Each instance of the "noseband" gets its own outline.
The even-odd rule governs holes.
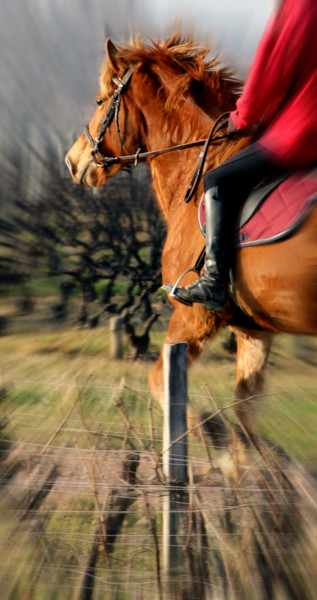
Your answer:
[[[113,76],[112,80],[117,86],[114,92],[109,106],[104,117],[101,122],[95,138],[93,138],[89,130],[89,125],[85,126],[84,131],[87,139],[91,147],[91,156],[93,161],[98,167],[105,168],[109,167],[115,163],[134,163],[135,165],[142,159],[153,157],[178,150],[188,149],[197,146],[203,146],[192,180],[184,198],[184,202],[188,203],[194,195],[201,177],[204,164],[210,143],[215,144],[233,134],[227,133],[216,137],[217,132],[224,127],[224,122],[226,122],[230,113],[224,113],[217,119],[213,126],[207,139],[200,140],[174,146],[158,150],[142,152],[140,147],[135,154],[111,157],[103,155],[100,151],[100,144],[105,133],[115,118],[117,132],[123,152],[123,143],[120,134],[118,118],[121,100],[121,96],[129,82],[133,73],[133,67],[129,67],[121,79]]]

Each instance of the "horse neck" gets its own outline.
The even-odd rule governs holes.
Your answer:
[[[148,150],[156,150],[199,140],[205,138],[215,121],[203,113],[199,114],[197,107],[192,106],[192,116],[189,109],[186,119],[186,124],[175,128],[174,123],[182,123],[184,118],[181,114],[181,110],[172,117],[165,113],[158,99],[146,110],[142,110],[146,121],[146,130],[145,145]],[[201,148],[197,146],[189,150],[178,150],[150,159],[150,167],[159,203],[165,217],[168,221],[171,212],[181,203],[192,177]],[[213,158],[210,157],[208,166],[212,169]]]

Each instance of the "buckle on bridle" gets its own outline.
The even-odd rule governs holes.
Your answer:
[[[119,89],[122,89],[124,87],[125,83],[122,82],[122,80],[114,76],[112,79],[112,81],[116,84]]]

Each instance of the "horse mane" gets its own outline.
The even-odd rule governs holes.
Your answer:
[[[208,97],[208,89],[212,91],[213,96],[217,96],[217,104],[220,109],[227,110],[234,107],[237,97],[241,94],[242,84],[226,66],[222,66],[217,56],[213,58],[210,55],[210,48],[196,43],[189,37],[182,38],[180,33],[176,32],[165,40],[156,42],[151,39],[149,44],[144,42],[138,37],[127,44],[117,46],[118,52],[118,61],[125,69],[128,65],[139,63],[155,72],[156,76],[160,77],[164,86],[165,102],[165,107],[169,112],[175,110],[191,96],[196,101],[199,96],[203,97],[203,90]],[[110,84],[113,72],[106,60],[100,76],[101,89],[106,90]],[[173,78],[168,76],[174,74]]]

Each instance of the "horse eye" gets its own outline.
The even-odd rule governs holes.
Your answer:
[[[100,98],[97,98],[96,101],[97,106],[101,106],[104,102],[104,100]]]

